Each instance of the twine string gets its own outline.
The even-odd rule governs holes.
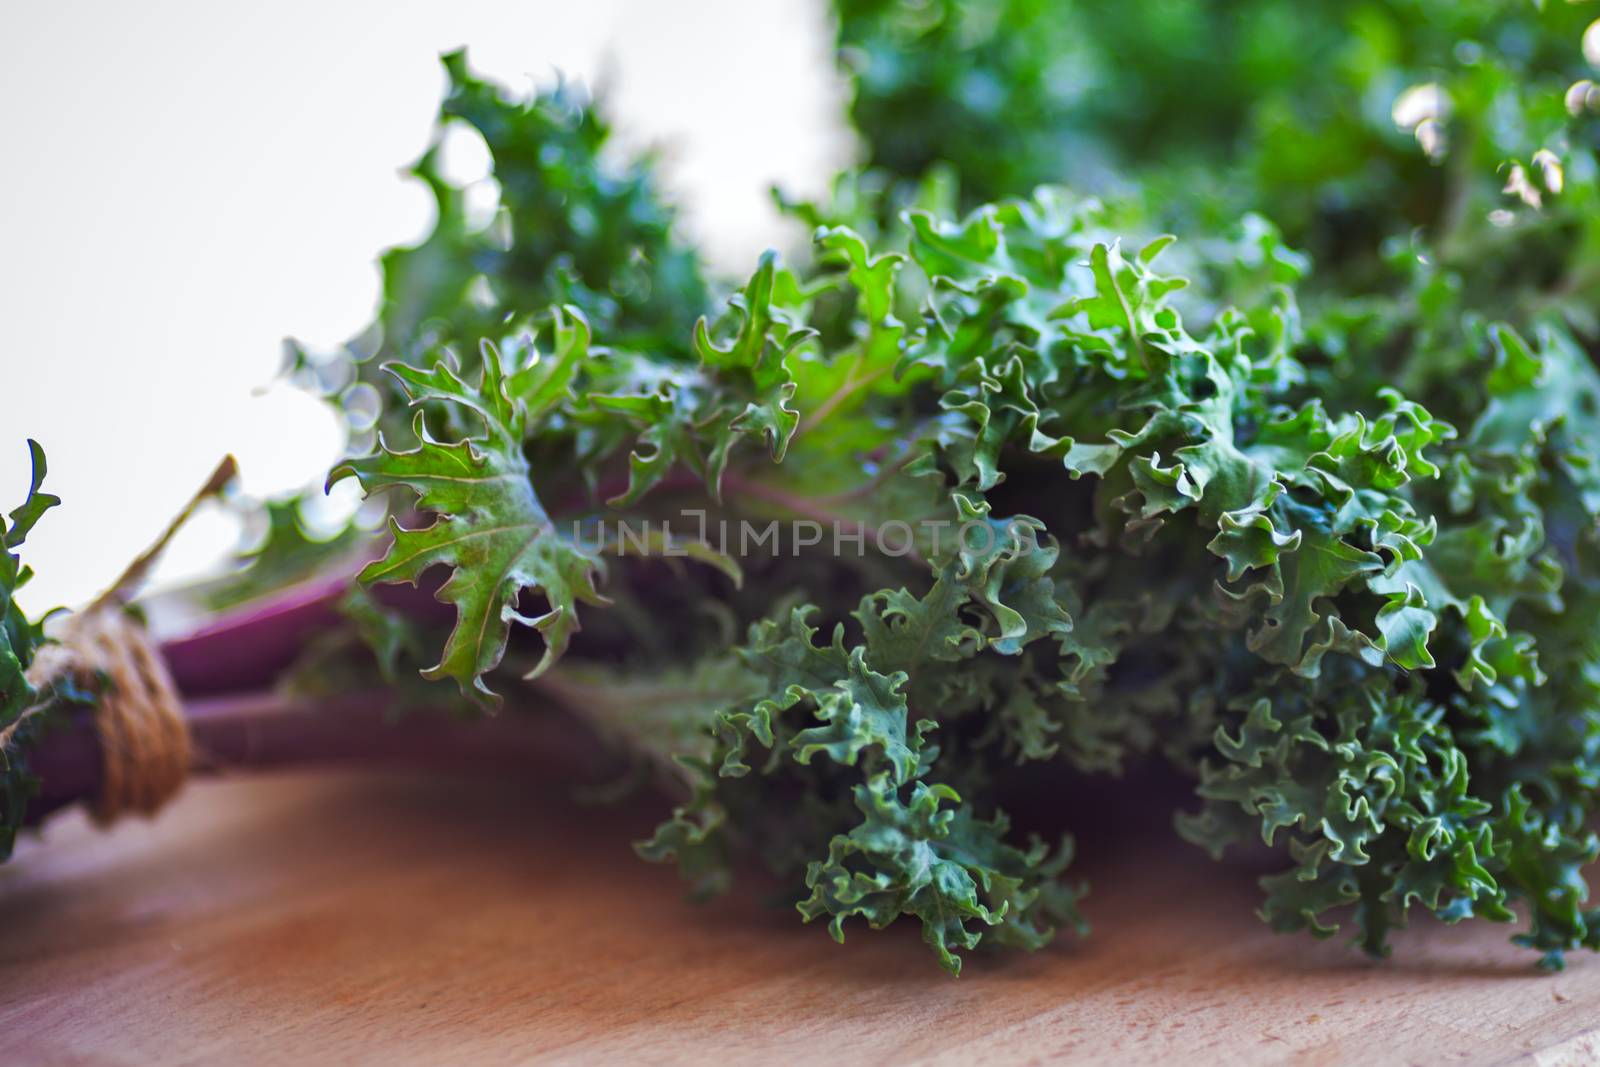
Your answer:
[[[68,678],[96,692],[93,720],[102,755],[101,788],[91,810],[96,823],[107,825],[126,813],[153,815],[182,788],[190,765],[192,748],[179,697],[168,670],[142,624],[119,604],[109,604],[70,618],[54,644],[43,647],[29,672],[35,685],[43,687]]]
[[[237,473],[232,457],[225,459],[150,547],[125,569],[116,582],[83,611],[69,617],[53,640],[38,649],[27,672],[29,683],[46,695],[59,683],[70,680],[95,694],[93,721],[102,755],[101,789],[91,811],[96,822],[105,826],[128,812],[151,816],[181,790],[192,761],[192,745],[179,694],[164,661],[141,620],[128,608],[128,603],[173,536],[204,500],[220,494]],[[29,709],[0,735],[0,757],[23,719],[44,710],[51,698],[47,695],[44,703]]]

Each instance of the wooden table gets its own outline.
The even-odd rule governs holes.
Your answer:
[[[1255,918],[1252,880],[1176,845],[1086,861],[1094,935],[1032,956],[973,956],[959,981],[939,973],[911,927],[876,936],[861,930],[844,945],[745,894],[707,908],[684,902],[674,872],[635,861],[627,844],[648,825],[649,811],[582,808],[553,786],[339,772],[195,784],[159,819],[96,832],[76,813],[57,818],[0,873],[0,1061],[7,1063],[485,1063],[616,1061],[1009,1063],[1043,1059],[1088,1063],[1591,1063],[1600,1060],[1600,959],[1576,955],[1567,974],[1542,976],[1499,927],[1418,925],[1399,937],[1395,960],[1375,966],[1341,944],[1272,936]]]

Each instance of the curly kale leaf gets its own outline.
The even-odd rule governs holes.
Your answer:
[[[381,446],[372,456],[350,460],[332,474],[330,481],[354,475],[368,493],[403,486],[416,493],[417,506],[437,516],[429,526],[408,528],[391,519],[392,544],[385,556],[367,565],[359,575],[361,582],[416,582],[428,568],[444,564],[453,572],[435,595],[457,609],[457,619],[438,664],[423,673],[428,678],[453,678],[464,694],[490,703],[499,700],[482,678],[501,661],[512,622],[535,628],[545,639],[545,653],[529,677],[539,675],[560,657],[578,626],[578,602],[603,603],[595,584],[603,566],[594,551],[559,532],[536,494],[522,444],[529,422],[547,418],[566,392],[574,364],[586,357],[589,326],[574,309],[564,340],[553,359],[535,358],[523,366],[503,367],[500,352],[485,344],[480,382],[469,386],[447,360],[425,370],[398,363],[388,367],[413,405],[442,400],[481,419],[482,435],[444,443],[431,438],[419,411],[415,427],[420,443],[414,450],[396,451]],[[519,602],[526,589],[544,596],[549,610],[533,618],[519,613]]]
[[[814,335],[804,324],[806,294],[799,292],[794,276],[778,266],[776,254],[767,253],[743,289],[729,299],[727,313],[715,325],[703,315],[694,326],[692,348],[697,365],[676,365],[658,352],[618,353],[586,389],[586,399],[598,413],[612,417],[637,435],[630,453],[628,487],[609,502],[619,506],[633,505],[661,481],[676,464],[700,474],[715,498],[720,498],[722,479],[736,445],[747,439],[764,441],[773,459],[782,461],[800,421],[793,404],[796,388],[794,369],[797,350]],[[726,342],[718,342],[717,333],[733,333]]]
[[[998,943],[1036,949],[1049,941],[1057,924],[1084,929],[1075,904],[1081,892],[1056,880],[1070,859],[1070,843],[1055,851],[1037,842],[1023,849],[1008,842],[1008,821],[1001,812],[983,821],[950,785],[928,780],[938,767],[939,753],[927,740],[935,721],[911,718],[904,671],[883,674],[868,666],[868,660],[914,662],[929,639],[946,646],[940,657],[955,669],[956,647],[977,633],[929,615],[955,615],[964,597],[950,597],[937,588],[921,604],[902,592],[876,594],[863,601],[859,614],[869,641],[846,649],[843,627],[836,628],[829,644],[817,645],[808,607],[757,625],[740,655],[767,695],[719,713],[714,751],[688,765],[701,776],[693,797],[640,848],[649,859],[676,859],[685,875],[705,891],[727,887],[727,859],[734,842],[763,818],[745,781],[753,775],[768,788],[789,775],[820,791],[802,816],[806,836],[823,858],[806,858],[800,849],[784,857],[783,870],[803,876],[810,895],[797,905],[805,920],[827,917],[833,937],[843,940],[845,920],[857,916],[879,929],[903,915],[916,917],[945,970],[958,975],[962,962],[955,950],[973,948],[986,937]],[[747,758],[765,752],[754,768]]]
[[[993,927],[996,943],[1035,950],[1050,941],[1055,923],[1069,924],[1082,933],[1087,931],[1075,908],[1080,893],[1052,880],[1071,860],[1070,843],[1053,854],[1042,842],[1023,850],[1005,842],[1008,823],[1003,813],[990,821],[977,820],[952,787],[915,782],[904,802],[890,777],[881,773],[853,790],[862,823],[830,841],[826,859],[811,862],[804,879],[812,894],[797,906],[806,920],[829,916],[829,930],[836,940],[843,941],[845,919],[859,916],[876,930],[907,914],[921,921],[924,937],[947,972],[958,976],[963,962],[953,949],[974,949]]]
[[[482,341],[501,342],[519,332],[522,317],[553,305],[574,305],[608,342],[691,361],[690,332],[711,301],[698,257],[676,234],[674,212],[661,193],[652,158],[617,159],[610,126],[599,109],[576,87],[563,83],[521,99],[472,73],[464,51],[443,56],[447,85],[434,143],[411,171],[431,192],[437,208],[433,231],[417,246],[393,248],[382,256],[383,296],[377,320],[339,354],[315,358],[291,346],[293,369],[343,406],[357,440],[367,439],[374,415],[371,389],[381,398],[381,425],[393,441],[406,439],[405,398],[378,369],[394,359],[420,366],[446,348],[454,350],[470,377]],[[496,204],[491,219],[477,218],[469,206],[469,190],[450,183],[440,169],[445,134],[458,127],[480,136],[489,153]]]

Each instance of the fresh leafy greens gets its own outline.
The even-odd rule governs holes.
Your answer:
[[[721,618],[685,621],[667,655],[639,634],[674,583],[619,587],[612,636],[553,668],[569,701],[603,707],[606,735],[628,743],[616,694],[692,693],[669,704],[680,726],[640,713],[640,744],[656,765],[673,744],[689,777],[688,798],[641,851],[677,861],[701,891],[726,888],[736,856],[750,850],[803,887],[802,916],[877,926],[912,915],[948,970],[979,940],[1033,946],[1082,919],[1059,873],[1071,851],[1013,841],[994,799],[996,770],[1013,762],[1056,760],[1083,774],[1114,772],[1157,753],[1197,777],[1198,808],[1178,818],[1182,835],[1215,851],[1255,835],[1287,854],[1288,870],[1263,882],[1274,927],[1332,933],[1331,913],[1350,907],[1364,947],[1379,954],[1413,905],[1445,918],[1511,919],[1515,900],[1531,902],[1527,940],[1554,966],[1563,950],[1600,940],[1578,873],[1598,848],[1586,827],[1596,766],[1595,645],[1574,626],[1594,581],[1597,376],[1588,352],[1585,190],[1566,184],[1559,203],[1507,203],[1483,156],[1533,150],[1484,131],[1475,109],[1523,107],[1522,134],[1561,140],[1567,174],[1594,173],[1575,141],[1588,120],[1548,122],[1546,71],[1567,71],[1551,32],[1517,54],[1453,49],[1443,83],[1459,125],[1397,131],[1350,112],[1351,82],[1318,91],[1395,160],[1392,175],[1366,189],[1374,234],[1364,249],[1325,242],[1338,218],[1282,198],[1298,188],[1271,178],[1261,137],[1235,158],[1203,158],[1235,187],[1201,183],[1186,202],[1153,205],[1193,163],[1182,141],[1108,138],[1104,157],[1125,167],[1141,144],[1162,143],[1184,159],[1099,203],[1054,187],[954,214],[944,178],[907,195],[869,172],[839,184],[832,203],[786,205],[816,229],[813,264],[794,274],[765,259],[718,330],[702,321],[687,346],[641,347],[600,327],[545,424],[525,433],[530,478],[627,487],[580,498],[626,519],[688,505],[715,523],[777,517],[865,524],[879,533],[867,558],[762,562],[757,580],[784,604],[772,612],[723,587]],[[877,160],[912,180],[938,159],[978,197],[1073,173],[991,145],[1053,136],[1048,99],[1027,78],[1080,54],[981,5],[848,5],[840,20],[849,63],[861,63],[855,109]],[[970,107],[991,45],[1025,106],[988,114],[1004,128],[985,141],[967,121],[929,121],[941,138],[890,120],[895,92],[939,106]],[[1417,26],[1420,70],[1444,40],[1548,18],[1474,10],[1442,28]],[[1304,76],[1271,64],[1217,90],[1242,109]],[[1445,216],[1407,217],[1402,187],[1432,184],[1441,154],[1454,200]],[[1577,260],[1509,288],[1484,248]],[[1188,249],[1155,229],[1230,212],[1243,220]],[[1315,253],[1296,251],[1252,206],[1278,210]],[[887,553],[881,531],[894,519],[909,527],[911,552]],[[881,44],[910,32],[925,42],[896,67]],[[727,687],[722,699],[681,677],[699,662]],[[1400,247],[1378,238],[1420,221],[1434,230]],[[1348,278],[1382,279],[1383,288],[1348,297]],[[458,563],[450,585],[497,574]],[[1341,187],[1333,172],[1315,175],[1319,196]],[[1068,107],[1073,122],[1095,129],[1095,112]],[[728,620],[749,619],[746,639],[731,641]]]
[[[1578,43],[1600,33],[1574,5],[1388,0],[1379,3],[1062,5],[1023,0],[838,0],[840,51],[867,160],[818,203],[779,200],[813,235],[796,267],[769,253],[721,300],[673,229],[647,159],[617,164],[598,114],[565,85],[521,101],[480,80],[453,54],[441,124],[467,123],[490,148],[499,207],[479,220],[429,152],[415,169],[440,206],[430,238],[386,255],[379,322],[339,357],[295,361],[345,412],[356,456],[334,471],[389,499],[390,541],[361,580],[433,585],[455,620],[437,633],[361,591],[346,608],[385,680],[408,666],[493,706],[492,678],[514,668],[677,793],[678,804],[639,852],[677,865],[697,893],[726,891],[745,856],[782,877],[802,918],[844,932],[911,918],[948,972],[979,944],[1037,948],[1062,929],[1084,932],[1083,885],[1063,880],[1074,846],[1013,831],[1002,780],[1028,763],[1087,778],[1158,763],[1194,785],[1176,833],[1215,855],[1253,840],[1276,857],[1261,911],[1273,928],[1328,936],[1345,925],[1376,956],[1416,907],[1445,920],[1517,921],[1548,968],[1576,947],[1600,948],[1600,909],[1585,908],[1600,771],[1600,292],[1599,99]],[[38,635],[19,618],[6,634],[21,664]],[[7,686],[7,723],[35,698]]]
[[[438,665],[423,673],[428,678],[453,678],[463,689],[493,697],[481,680],[503,657],[509,623],[516,620],[537,629],[546,641],[546,653],[529,677],[535,677],[561,654],[578,626],[577,601],[597,603],[598,559],[560,534],[536,494],[521,446],[524,438],[559,400],[587,346],[587,326],[579,316],[566,328],[557,353],[548,363],[538,358],[523,368],[504,369],[499,354],[485,342],[480,382],[474,389],[444,361],[423,372],[399,363],[390,368],[413,404],[438,399],[468,409],[483,421],[484,435],[446,444],[432,439],[420,414],[416,424],[418,448],[402,452],[384,450],[334,471],[333,479],[354,474],[367,492],[403,485],[416,492],[417,506],[441,516],[427,528],[407,528],[391,522],[392,544],[388,554],[364,567],[360,581],[416,581],[427,568],[445,564],[455,571],[437,595],[457,608],[457,622]],[[524,588],[535,588],[549,600],[550,611],[532,620],[516,614],[517,601]]]
[[[385,284],[377,320],[339,352],[316,356],[291,343],[290,367],[299,379],[329,394],[347,416],[359,440],[381,411],[392,437],[405,437],[407,398],[381,367],[391,360],[427,367],[453,353],[473,373],[481,342],[516,335],[526,326],[522,319],[552,306],[573,305],[609,341],[687,356],[691,327],[710,304],[698,257],[674,235],[672,211],[661,196],[650,157],[616,161],[609,126],[576,87],[560,84],[523,101],[476,76],[459,50],[442,57],[448,82],[433,144],[410,171],[432,194],[436,208],[435,228],[419,245],[391,249],[380,259]],[[473,191],[451,183],[441,169],[448,132],[480,137],[492,160],[492,182]],[[494,193],[492,207],[473,204],[470,194],[486,187]]]

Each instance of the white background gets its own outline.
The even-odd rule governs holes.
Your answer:
[[[367,323],[377,301],[376,253],[420,238],[431,224],[429,198],[400,172],[425,149],[443,82],[438,53],[466,44],[474,68],[522,90],[562,72],[603,88],[614,120],[630,144],[665,148],[668,178],[691,231],[726,272],[748,270],[763,247],[794,244],[767,203],[769,184],[814,193],[850,154],[823,6],[815,0],[617,0],[415,3],[369,0],[241,5],[182,0],[140,3],[0,0],[0,509],[15,507],[27,485],[26,437],[38,438],[50,454],[48,489],[65,498],[22,552],[39,574],[20,599],[30,611],[87,600],[151,539],[226,451],[239,457],[246,492],[278,494],[318,478],[341,450],[332,418],[315,403],[274,382],[285,335],[330,349]],[[177,541],[159,577],[169,583],[203,570],[237,542],[237,522],[212,508]]]

